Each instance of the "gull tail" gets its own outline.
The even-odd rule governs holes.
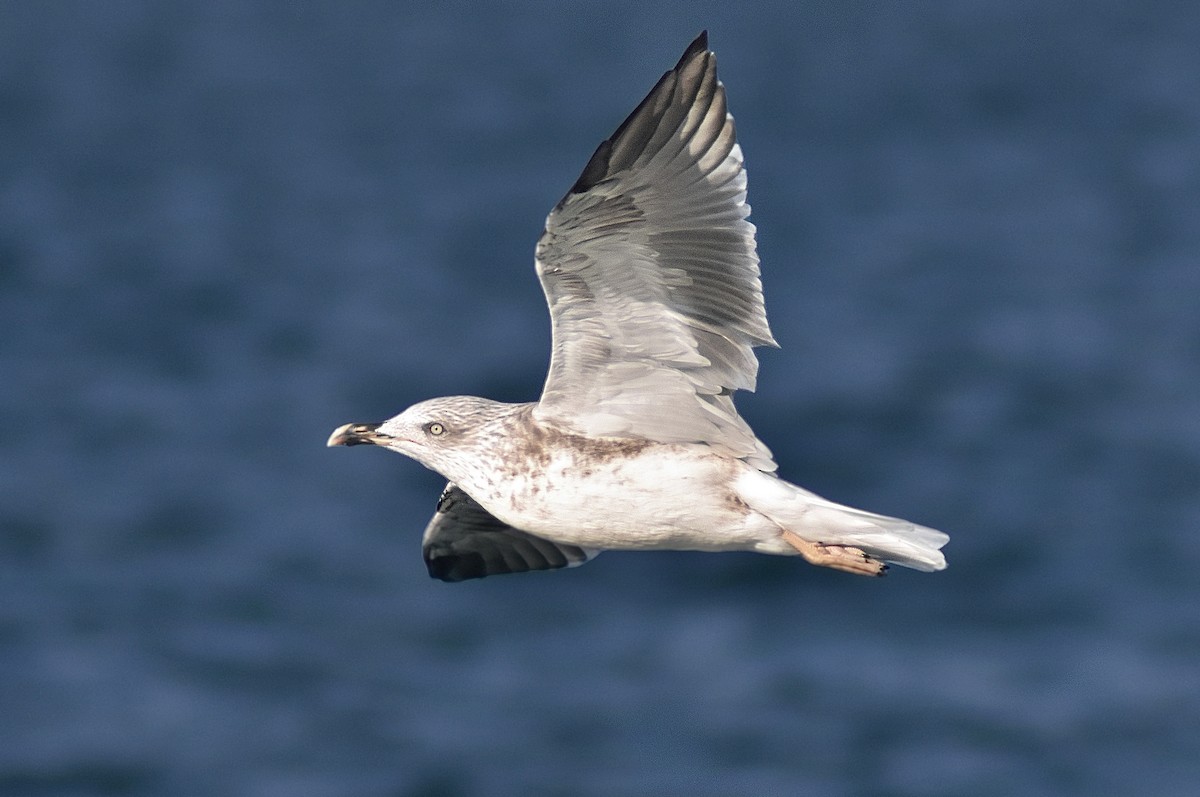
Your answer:
[[[945,569],[946,561],[940,549],[948,542],[949,536],[945,533],[898,518],[881,515],[838,504],[780,479],[772,474],[755,471],[748,473],[736,482],[735,491],[744,502],[782,528],[809,542],[831,545],[853,546],[880,560],[927,572]],[[775,553],[796,553],[782,545]]]

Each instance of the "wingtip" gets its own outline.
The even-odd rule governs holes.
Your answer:
[[[678,74],[693,60],[711,53],[708,44],[708,32],[705,28],[688,46],[673,69],[664,74],[654,88],[622,123],[613,134],[599,145],[589,160],[580,176],[560,201],[556,207],[560,207],[572,195],[584,193],[605,177],[609,168],[609,159],[613,144],[665,81]]]
[[[690,44],[684,52],[675,67],[674,71],[681,71],[686,64],[696,57],[710,52],[708,41],[708,30],[703,30]]]

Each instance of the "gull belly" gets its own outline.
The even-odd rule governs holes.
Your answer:
[[[567,445],[554,446],[547,452],[544,469],[511,474],[504,478],[488,478],[463,487],[491,513],[508,524],[553,541],[588,548],[614,550],[755,550],[774,552],[786,549],[775,524],[750,508],[730,489],[739,471],[752,469],[746,463],[717,455],[705,446],[658,444],[629,446],[627,441],[614,441],[613,451]]]

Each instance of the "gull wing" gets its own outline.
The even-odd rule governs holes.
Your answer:
[[[454,483],[448,483],[439,500],[435,514],[425,530],[423,538],[423,554],[430,576],[445,581],[454,582],[500,574],[554,569],[580,565],[597,555],[599,551],[554,543],[507,525],[493,516]]]
[[[536,251],[536,266],[551,312],[553,344],[549,373],[534,417],[589,436],[639,437],[664,442],[703,442],[767,471],[776,469],[770,453],[738,414],[732,400],[733,390],[754,388],[758,365],[753,346],[776,345],[766,320],[752,223],[747,222],[746,179],[742,157],[706,33],[701,34],[611,137],[600,145],[575,184],[549,215]]]

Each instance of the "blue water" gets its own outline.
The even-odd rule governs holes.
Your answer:
[[[1140,3],[759,4],[663,3],[469,5],[131,0],[0,5],[0,794],[7,795],[984,795],[1196,795],[1200,786],[1200,51],[1200,6]],[[398,455],[322,447],[334,425],[380,419],[423,397],[460,393],[528,401],[541,389],[549,328],[531,257],[542,220],[600,142],[703,27],[710,31],[748,162],[769,310],[781,351],[764,351],[759,393],[739,403],[791,479],[835,499],[950,531],[949,570],[867,581],[778,558],[749,555],[607,554],[579,570],[448,585],[427,578],[417,544],[442,481]]]

